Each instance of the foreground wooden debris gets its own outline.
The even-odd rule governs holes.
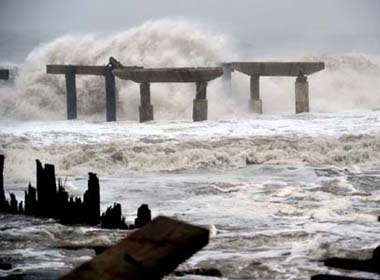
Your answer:
[[[311,277],[311,280],[371,280],[373,279],[365,278],[361,278],[351,277],[339,275],[331,275],[323,274],[319,274]]]
[[[160,279],[164,276],[170,273],[181,263],[190,257],[208,243],[209,239],[209,231],[201,227],[195,226],[166,217],[158,217],[139,230],[134,232],[117,244],[96,256],[90,261],[82,265],[61,279],[67,280],[82,279],[90,280],[94,279],[111,280],[125,280],[132,279],[136,280],[149,279],[153,280]]]
[[[5,198],[3,174],[4,166],[4,156],[0,154],[0,212],[15,214],[22,214],[56,219],[63,224],[73,225],[74,224],[81,224],[95,226],[99,224],[104,228],[115,229],[131,229],[141,227],[151,221],[151,214],[148,205],[142,204],[137,212],[137,217],[134,224],[127,225],[122,215],[121,205],[116,203],[112,206],[108,208],[106,212],[100,215],[100,189],[98,177],[93,173],[89,173],[88,187],[83,196],[83,198],[70,196],[63,186],[61,181],[58,179],[58,187],[55,172],[55,167],[51,164],[42,165],[40,161],[36,159],[36,173],[37,179],[36,188],[29,183],[28,189],[25,192],[25,198],[24,202],[18,202],[14,194],[10,192],[10,202]]]
[[[380,274],[380,245],[373,251],[373,255],[371,259],[363,260],[352,259],[340,258],[330,258],[324,261],[324,265],[330,267],[348,270],[362,271],[365,272],[376,273]],[[358,278],[342,276],[334,275],[321,274],[319,275],[315,275],[310,278],[313,280],[333,280],[346,279],[361,280],[366,278]]]

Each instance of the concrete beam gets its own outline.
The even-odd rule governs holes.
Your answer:
[[[0,80],[8,80],[9,78],[9,70],[7,69],[0,69]]]
[[[117,69],[113,70],[113,74],[119,78],[127,80],[131,80],[138,83],[175,83],[198,82],[206,82],[214,79],[223,75],[223,69],[220,67],[200,67],[198,68],[157,68],[131,69]]]
[[[104,76],[106,72],[106,66],[91,66],[71,65],[47,65],[46,68],[46,72],[49,74],[65,74],[68,67],[73,70],[71,70],[74,74],[79,75],[97,75]]]
[[[66,68],[69,67],[73,70],[76,75],[95,75],[102,76],[106,75],[107,69],[108,66],[102,66],[94,65],[96,66],[80,65],[47,65],[46,68],[46,73],[49,74],[65,74]],[[122,69],[126,71],[130,69],[140,69],[144,67],[134,66],[122,66],[124,67],[116,68],[117,69]],[[110,59],[112,67],[114,67],[113,68],[121,66],[119,62],[118,65],[116,60],[112,58],[112,60]]]
[[[324,62],[232,62],[228,64],[235,70],[251,76],[255,75],[264,76],[293,76],[297,77],[300,73],[305,75],[309,75],[324,69]]]

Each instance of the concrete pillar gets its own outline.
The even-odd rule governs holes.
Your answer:
[[[295,89],[296,113],[309,112],[309,93],[307,77],[303,75],[299,75],[296,80],[295,85]]]
[[[231,96],[232,94],[232,84],[231,80],[232,76],[232,71],[233,71],[230,64],[228,63],[226,63],[222,65],[223,69],[223,84],[224,92],[227,96]]]
[[[207,86],[207,82],[197,82],[196,85],[196,97],[193,101],[193,121],[202,121],[207,120],[208,103],[206,98]]]
[[[250,77],[250,92],[249,109],[250,111],[255,113],[262,114],[263,110],[262,109],[262,101],[260,98],[260,76],[258,75],[253,75],[251,76]]]
[[[141,105],[139,108],[139,112],[140,122],[143,122],[153,120],[153,106],[151,105],[150,96],[150,83],[141,83],[140,85],[140,89]]]
[[[106,120],[107,122],[116,121],[116,94],[115,81],[115,77],[112,73],[112,67],[107,66],[106,68],[105,75],[105,80],[106,100]]]
[[[9,70],[7,69],[0,69],[0,80],[8,80],[9,78]]]
[[[73,66],[68,66],[67,65],[65,74],[66,82],[66,91],[67,111],[67,119],[69,120],[73,119],[77,119],[77,101],[76,84],[75,71],[75,67]]]

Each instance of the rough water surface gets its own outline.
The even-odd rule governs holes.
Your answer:
[[[143,124],[132,122],[104,123],[77,121],[43,122],[0,121],[0,151],[6,155],[5,174],[5,188],[21,198],[29,180],[34,183],[34,159],[39,158],[45,162],[55,163],[58,176],[65,179],[69,193],[80,195],[86,190],[87,171],[96,171],[100,177],[102,210],[115,201],[121,202],[126,219],[132,222],[137,208],[142,203],[149,203],[153,216],[168,215],[210,228],[212,234],[210,244],[186,263],[183,267],[208,266],[219,268],[227,279],[307,279],[313,274],[328,271],[317,260],[333,256],[367,258],[376,245],[380,231],[377,221],[380,193],[378,186],[380,181],[378,160],[380,151],[378,127],[380,122],[380,111],[337,113],[336,114],[270,115],[196,123],[188,121],[159,121]],[[53,279],[92,257],[93,253],[85,247],[111,244],[125,236],[127,232],[77,226],[69,227],[60,225],[51,220],[2,215],[0,234],[0,257],[10,260],[17,265],[10,273],[26,273],[27,279],[42,276]],[[257,164],[245,165],[246,157]],[[365,272],[351,275],[369,276]]]

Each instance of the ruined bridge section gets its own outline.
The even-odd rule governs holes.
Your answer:
[[[8,80],[9,78],[9,70],[7,69],[0,69],[0,80]]]
[[[224,84],[225,88],[228,93],[232,93],[231,80],[231,73],[235,70],[250,76],[250,94],[249,109],[253,112],[261,114],[262,112],[262,101],[260,98],[260,76],[290,76],[297,77],[295,84],[296,113],[309,112],[309,93],[307,76],[322,70],[324,69],[324,62],[231,62],[222,64],[224,72]]]
[[[196,83],[196,95],[193,101],[193,121],[200,121],[207,120],[207,113],[208,105],[206,97],[207,87],[208,82],[223,75],[223,69],[220,67],[200,67],[198,68],[149,68],[128,70],[124,69],[117,69],[113,70],[113,74],[121,79],[130,80],[140,84],[140,90],[141,104],[139,108],[139,112],[140,122],[143,122],[153,120],[153,105],[151,104],[150,91],[150,83]]]
[[[94,66],[72,65],[46,65],[46,72],[49,74],[64,74],[66,79],[66,92],[67,114],[67,119],[77,119],[77,103],[76,80],[76,75],[88,75],[105,76],[105,88],[106,110],[106,121],[116,121],[116,98],[115,77],[111,71],[117,68],[120,68],[125,70],[141,68],[143,67],[133,66],[125,67],[111,56],[108,64],[104,66]]]

